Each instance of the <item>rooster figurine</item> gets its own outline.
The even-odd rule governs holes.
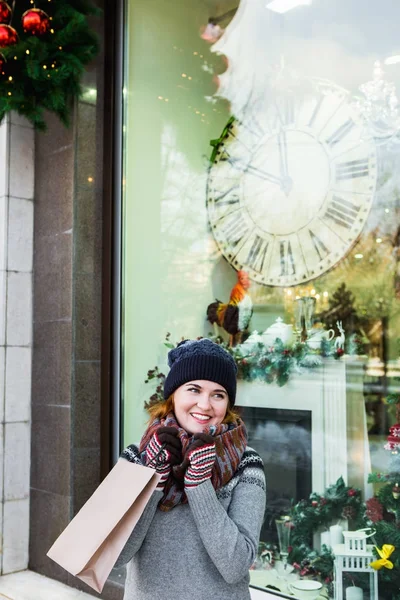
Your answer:
[[[207,309],[207,319],[212,325],[217,324],[230,334],[229,343],[230,347],[241,342],[242,333],[249,325],[253,310],[253,305],[248,290],[250,286],[250,280],[248,274],[244,271],[237,271],[238,281],[231,291],[229,302],[225,304],[218,300],[209,305]]]

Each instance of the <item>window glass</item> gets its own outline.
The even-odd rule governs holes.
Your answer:
[[[372,569],[369,562],[379,558],[372,546],[395,545],[391,536],[400,517],[400,466],[396,466],[399,378],[400,216],[400,114],[397,95],[400,89],[400,49],[398,38],[400,7],[388,0],[374,3],[321,0],[244,0],[238,1],[129,0],[126,18],[124,108],[123,297],[123,444],[138,442],[146,424],[144,404],[162,383],[169,343],[205,335],[220,339],[234,356],[239,368],[238,401],[249,432],[249,442],[263,457],[268,485],[268,502],[259,553],[250,577],[253,586],[288,593],[290,583],[312,579],[322,583],[321,597],[374,598],[376,581],[382,597],[393,598],[398,586],[394,569]],[[364,555],[356,571],[347,560],[348,543]],[[373,527],[354,541],[348,532]],[[393,561],[400,566],[400,548],[391,552]],[[307,597],[302,587],[292,590],[296,597]],[[331,585],[335,567],[337,586]]]

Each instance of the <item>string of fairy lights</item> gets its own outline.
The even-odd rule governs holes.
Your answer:
[[[184,70],[179,74],[180,81],[176,83],[176,88],[188,91],[191,84],[195,86],[198,82],[198,76],[189,70],[190,71]],[[194,51],[189,53],[200,60],[200,65],[195,67],[196,71],[199,67],[203,71],[215,77],[214,64],[207,61],[205,56],[206,55],[199,51]],[[192,115],[199,118],[202,123],[209,125],[211,116],[207,110],[196,104],[188,104],[187,107]],[[222,115],[224,111],[216,107],[218,100],[215,96],[208,96],[206,95],[202,97],[208,106],[208,111],[214,112]],[[166,95],[161,93],[156,96],[157,100],[166,103],[170,103],[171,101],[170,94]],[[171,47],[175,52],[184,53],[184,49],[175,45]],[[194,66],[192,65],[191,69],[193,70]]]
[[[102,13],[91,0],[0,0],[0,122],[7,113],[15,111],[29,120],[37,128],[42,130],[46,128],[46,111],[55,113],[65,125],[69,124],[75,100],[83,95],[82,80],[86,65],[95,57],[99,50],[99,37],[88,21],[89,15],[98,16]]]
[[[27,34],[40,37],[46,34],[54,34],[55,30],[51,26],[52,16],[50,16],[43,10],[35,7],[35,0],[30,0],[31,7],[23,13],[21,20],[22,30]],[[0,49],[9,48],[19,43],[19,36],[17,31],[12,25],[15,8],[15,0],[13,2],[11,7],[5,0],[0,0]],[[6,77],[5,67],[7,62],[3,54],[0,51],[0,74]],[[13,75],[8,75],[7,79],[11,85],[13,81]],[[50,66],[51,69],[56,68],[56,61],[53,61]],[[50,67],[43,63],[43,69],[46,70]],[[12,91],[8,90],[7,95],[12,97]],[[26,49],[25,54],[30,55],[30,50]],[[14,60],[19,59],[15,54]],[[62,51],[61,45],[58,50]],[[53,0],[48,0],[49,4]],[[49,72],[47,77],[51,77]]]

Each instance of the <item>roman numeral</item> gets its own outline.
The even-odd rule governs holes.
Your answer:
[[[368,158],[364,158],[366,159],[361,159],[340,163],[336,165],[336,181],[351,179],[368,176],[369,172],[369,162]]]
[[[234,128],[234,117],[231,117],[230,122],[231,120],[231,122],[227,127],[224,137],[224,139],[229,139],[234,138],[236,137],[233,130]]]
[[[341,198],[337,196],[333,196],[331,201],[323,218],[329,219],[333,221],[337,224],[348,229],[351,229],[358,215],[359,209],[360,207],[355,206],[354,204]]]
[[[308,124],[309,128],[313,127],[315,121],[319,112],[325,97],[324,95],[321,95],[315,107],[312,115]]]
[[[295,117],[295,109],[294,98],[291,96],[289,96],[284,99],[283,116],[283,122],[286,126],[295,124],[294,123]]]
[[[261,236],[256,235],[246,260],[246,264],[254,270],[260,273],[262,273],[264,269],[265,260],[269,246],[269,242],[260,237]]]
[[[314,247],[318,255],[320,261],[322,261],[329,253],[330,252],[321,239],[312,232],[312,230],[308,230]]]
[[[345,137],[352,129],[355,125],[351,118],[349,119],[334,132],[325,142],[330,146],[331,149]]]
[[[249,230],[245,220],[240,212],[237,212],[227,217],[222,229],[225,235],[226,241],[233,247],[237,246],[240,241],[248,234]]]
[[[227,161],[231,162],[231,157],[228,151],[224,148],[218,152],[220,161]]]
[[[239,204],[240,200],[239,195],[234,192],[230,198],[229,195],[233,192],[238,189],[238,186],[234,186],[226,191],[218,195],[214,195],[214,201],[218,206],[231,205]]]
[[[290,241],[281,241],[280,244],[280,261],[281,271],[280,276],[284,276],[295,275],[296,271],[292,250],[291,246]]]

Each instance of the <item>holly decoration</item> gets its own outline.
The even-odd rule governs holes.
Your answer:
[[[88,16],[99,14],[99,11],[90,0],[36,0],[33,7],[30,0],[16,0],[13,14],[9,16],[7,3],[0,0],[0,21],[2,15],[9,20],[0,24],[0,49],[2,54],[0,58],[0,122],[9,111],[15,111],[24,116],[38,129],[45,129],[44,112],[47,110],[56,114],[64,124],[68,124],[74,101],[81,93],[81,80],[85,67],[98,53],[98,37],[89,27]],[[6,62],[6,76],[1,76]]]
[[[364,510],[361,498],[361,491],[356,488],[346,486],[342,477],[340,477],[335,484],[328,487],[323,495],[312,492],[307,501],[304,499],[292,507],[291,515],[293,520],[294,526],[291,536],[291,540],[294,547],[298,546],[303,543],[312,543],[312,534],[322,527],[327,528],[335,522],[341,519],[350,518],[355,529],[360,528],[364,523],[363,518]]]
[[[313,548],[313,534],[325,529],[342,519],[348,519],[351,523],[351,529],[357,529],[363,527],[365,522],[364,515],[365,507],[361,499],[361,490],[350,486],[346,486],[341,476],[337,482],[326,489],[323,496],[314,492],[310,494],[309,498],[301,500],[292,507],[291,514],[294,526],[291,533],[291,541],[292,545],[288,559],[298,572],[301,577],[316,577],[325,583],[331,592],[333,576],[334,558],[331,549],[324,545],[319,552]]]
[[[22,17],[22,25],[24,32],[29,33],[33,35],[42,35],[46,33],[50,28],[50,20],[48,15],[42,10],[37,8],[27,10]]]
[[[334,557],[331,550],[324,546],[320,553],[316,550],[312,550],[305,544],[300,544],[299,546],[291,548],[290,556],[291,558],[291,563],[300,576],[300,577],[311,578],[317,578],[324,582],[328,587],[329,591],[331,587],[333,566]]]
[[[373,523],[383,520],[384,516],[384,508],[381,502],[376,497],[372,497],[366,501],[366,517]]]
[[[8,3],[2,0],[1,2],[0,0],[0,23],[3,24],[8,24],[11,18],[12,12],[10,7]]]

